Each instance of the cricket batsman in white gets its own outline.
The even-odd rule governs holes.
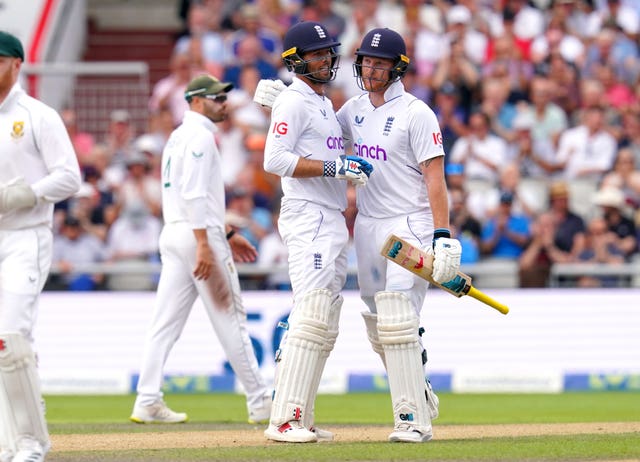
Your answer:
[[[292,84],[275,99],[265,151],[264,169],[281,177],[283,196],[278,227],[289,254],[289,274],[293,290],[294,306],[288,320],[288,330],[282,341],[276,359],[275,391],[270,423],[265,432],[266,439],[284,442],[311,442],[334,439],[330,431],[318,429],[314,424],[314,403],[325,362],[334,346],[338,333],[338,322],[343,299],[340,293],[346,280],[348,232],[342,212],[346,207],[346,180],[364,186],[372,172],[371,164],[362,158],[345,156],[341,129],[330,101],[324,94],[327,83],[335,77],[338,61],[336,50],[338,44],[321,24],[310,21],[296,24],[285,34],[283,60],[287,68],[295,73]]]
[[[405,73],[409,64],[404,41],[398,33],[386,28],[370,30],[363,38],[354,63],[354,72],[359,86],[368,93],[349,99],[337,113],[347,148],[372,163],[376,172],[366,188],[357,190],[358,214],[354,229],[361,297],[371,311],[363,313],[369,339],[386,366],[393,406],[394,430],[388,437],[391,442],[425,442],[432,438],[431,420],[437,417],[438,401],[425,377],[423,366],[427,356],[419,334],[420,313],[426,296],[427,282],[381,256],[379,252],[389,234],[393,233],[434,254],[433,279],[444,284],[453,279],[460,266],[461,246],[458,240],[450,238],[448,198],[444,173],[444,153],[440,128],[433,111],[423,102],[407,92],[400,80]]]
[[[426,442],[432,438],[431,420],[438,416],[438,399],[425,376],[426,351],[422,345],[419,321],[428,286],[427,282],[381,256],[379,252],[388,236],[393,233],[434,254],[432,277],[438,282],[445,283],[453,279],[460,266],[461,247],[458,239],[452,239],[449,227],[448,197],[444,173],[444,153],[440,128],[434,113],[426,104],[407,92],[400,80],[407,70],[410,61],[406,54],[406,46],[401,36],[391,29],[379,28],[366,33],[356,54],[354,73],[360,88],[367,92],[347,101],[336,115],[342,128],[346,150],[371,163],[375,171],[365,188],[357,188],[357,215],[354,232],[358,265],[358,280],[362,298],[370,310],[363,313],[369,339],[375,352],[380,355],[387,370],[394,414],[394,429],[388,440],[395,442]],[[268,107],[283,88],[281,83],[263,80],[259,85],[253,100]]]
[[[54,109],[27,95],[17,81],[24,57],[24,50],[19,40],[11,34],[0,32],[0,334],[0,462],[42,462],[51,445],[46,424],[33,344],[33,333],[37,316],[39,296],[45,284],[51,266],[53,238],[52,229],[54,203],[67,199],[79,190],[81,179],[80,172],[75,152],[61,118]]]
[[[166,144],[162,157],[162,202],[164,225],[159,242],[162,266],[154,311],[145,344],[136,400],[130,419],[137,423],[181,423],[187,420],[187,413],[172,411],[164,402],[161,390],[164,366],[171,350],[181,334],[196,298],[200,297],[207,314],[231,365],[247,396],[248,422],[253,423],[264,423],[270,418],[271,396],[260,373],[247,328],[247,315],[242,302],[238,275],[233,258],[241,262],[256,261],[256,249],[242,236],[225,224],[225,197],[220,155],[214,137],[217,128],[214,123],[226,118],[226,94],[233,86],[208,75],[195,77],[188,85],[185,94],[189,107],[180,126],[174,130]]]

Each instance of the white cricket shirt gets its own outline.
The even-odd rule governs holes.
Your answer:
[[[264,169],[282,177],[281,182],[285,199],[297,199],[317,203],[332,209],[344,210],[346,206],[346,181],[330,177],[294,178],[292,176],[300,157],[325,161],[333,161],[345,152],[341,129],[333,109],[331,101],[326,97],[318,95],[305,82],[294,76],[293,83],[278,96],[272,108],[271,121],[265,149]]]
[[[21,177],[31,186],[38,199],[36,207],[14,211],[0,215],[0,229],[21,229],[41,225],[52,225],[54,203],[64,200],[76,193],[80,187],[81,179],[77,158],[66,129],[58,113],[52,108],[26,94],[20,85],[16,83],[0,106],[0,185],[4,185]]]
[[[444,155],[441,131],[435,114],[425,103],[405,91],[402,83],[398,81],[393,83],[385,92],[385,104],[377,108],[372,105],[367,94],[350,98],[336,114],[343,129],[343,136],[347,147],[352,147],[353,153],[367,160],[373,165],[374,169],[366,186],[357,188],[357,205],[359,212],[367,216],[379,218],[403,215],[430,208],[425,182],[419,164],[428,159]]]
[[[206,117],[194,111],[187,111],[180,126],[173,131],[164,149],[162,157],[162,202],[164,223],[189,223],[193,229],[202,229],[216,227],[224,229],[225,207],[225,198],[220,156],[214,137],[217,127]]]

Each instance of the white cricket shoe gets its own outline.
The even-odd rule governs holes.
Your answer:
[[[160,399],[148,406],[144,406],[136,405],[130,418],[131,421],[142,424],[149,423],[168,424],[179,423],[183,423],[187,421],[188,417],[186,413],[179,413],[172,410],[166,405],[162,399]]]
[[[394,442],[422,443],[431,440],[432,436],[432,433],[425,434],[418,431],[411,426],[407,424],[403,424],[397,427],[389,436],[389,441]]]
[[[271,423],[264,433],[264,434],[267,439],[280,442],[302,443],[313,442],[317,442],[318,439],[316,434],[307,429],[298,421],[290,421],[277,427]]]
[[[14,457],[11,462],[43,462],[45,459],[45,455],[43,451],[37,450],[19,450]]]
[[[260,407],[249,410],[249,414],[248,421],[249,424],[265,424],[269,422],[272,404],[272,397],[271,393],[270,393],[263,396],[262,403]]]
[[[309,428],[310,431],[316,434],[318,443],[319,442],[324,442],[333,441],[334,437],[333,433],[327,430],[323,430],[314,426]]]

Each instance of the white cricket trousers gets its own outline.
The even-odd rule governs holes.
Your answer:
[[[53,238],[50,228],[44,224],[33,228],[17,230],[0,230],[0,332],[21,332],[27,340],[33,343],[33,329],[36,324],[39,296],[46,282],[51,265]]]
[[[366,303],[371,312],[376,313],[374,297],[380,291],[400,292],[407,295],[419,318],[428,286],[428,282],[382,256],[380,251],[389,234],[395,234],[411,243],[424,249],[433,242],[433,223],[431,214],[422,213],[386,218],[377,218],[369,217],[359,213],[356,218],[354,232],[358,270],[358,281],[362,300]]]
[[[284,199],[282,205],[278,225],[279,232],[288,250],[289,275],[291,280],[295,307],[295,302],[314,289],[327,289],[331,291],[333,300],[341,291],[346,281],[348,232],[343,215],[341,211],[324,207],[317,204],[302,200],[290,200]]]
[[[137,405],[149,405],[163,396],[161,390],[164,365],[173,346],[180,336],[196,298],[200,297],[216,334],[238,379],[244,388],[247,396],[247,404],[250,409],[262,406],[262,398],[268,391],[259,370],[247,328],[247,315],[241,299],[239,279],[232,255],[223,230],[218,228],[208,230],[208,239],[224,276],[233,293],[232,306],[225,307],[217,306],[212,297],[208,281],[196,280],[192,273],[195,267],[196,241],[190,226],[185,223],[165,224],[159,240],[162,268],[151,325],[146,338],[138,388]]]

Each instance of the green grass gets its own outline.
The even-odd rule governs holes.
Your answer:
[[[52,462],[101,461],[142,461],[301,460],[336,461],[340,460],[397,461],[580,461],[603,460],[640,460],[640,433],[604,434],[443,440],[437,440],[438,425],[447,425],[603,422],[640,422],[640,394],[629,392],[598,392],[594,393],[536,394],[441,394],[440,417],[434,424],[436,439],[424,445],[391,444],[384,441],[376,442],[293,445],[266,443],[262,446],[244,447],[240,446],[203,449],[179,449],[73,452],[52,452],[46,461]],[[249,430],[255,428],[245,423],[246,415],[243,395],[212,394],[208,395],[170,395],[165,398],[173,409],[188,411],[190,423],[178,426],[136,425],[127,422],[134,400],[134,396],[46,396],[48,422],[52,434],[79,433],[117,433],[221,430],[236,429]],[[373,425],[392,430],[390,398],[385,394],[319,395],[316,405],[316,421],[337,431],[351,425]]]

